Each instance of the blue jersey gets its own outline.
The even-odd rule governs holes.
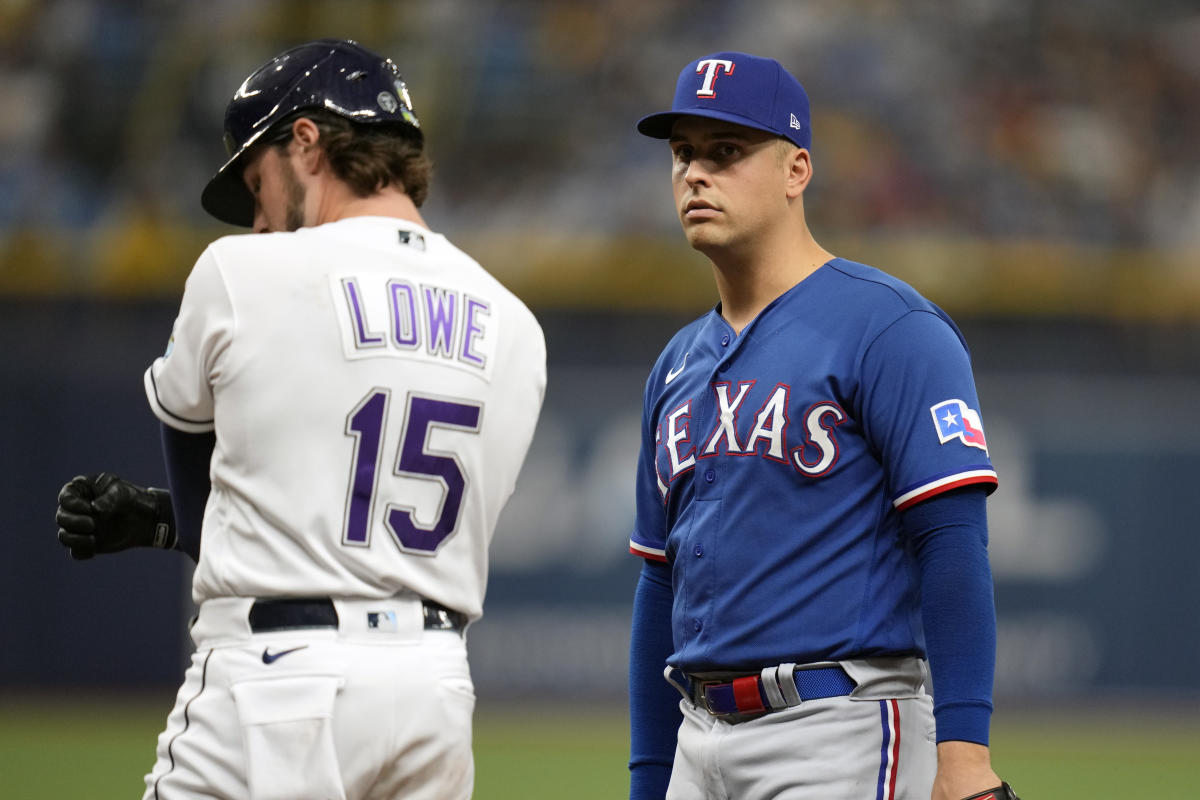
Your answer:
[[[755,669],[770,665],[890,655],[924,655],[916,560],[902,533],[900,510],[942,492],[969,484],[997,485],[996,474],[990,462],[965,340],[951,319],[908,285],[871,267],[835,258],[767,306],[738,336],[715,309],[678,332],[664,349],[647,380],[631,551],[672,565],[674,652],[668,662],[688,672]]]

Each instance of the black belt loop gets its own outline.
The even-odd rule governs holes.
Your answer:
[[[425,630],[445,630],[461,632],[466,628],[467,620],[467,615],[453,610],[429,600],[422,600],[423,609],[424,625]]]
[[[337,627],[339,622],[337,612],[330,598],[279,598],[257,599],[251,607],[248,618],[251,630],[256,633],[261,632],[294,629]]]
[[[339,624],[337,611],[331,598],[325,597],[305,598],[257,598],[250,608],[248,620],[252,632],[258,633],[274,631],[316,628],[337,628]],[[428,600],[422,600],[424,629],[462,632],[467,626],[467,615]]]

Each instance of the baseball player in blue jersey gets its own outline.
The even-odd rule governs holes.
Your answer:
[[[351,41],[321,40],[289,49],[250,75],[227,106],[224,131],[230,158],[208,184],[200,200],[213,216],[259,234],[222,237],[205,250],[189,276],[167,350],[145,373],[146,396],[162,427],[170,491],[144,488],[109,474],[76,477],[59,495],[59,539],[77,559],[140,545],[184,550],[197,560],[192,595],[200,610],[190,629],[196,648],[146,781],[146,800],[182,800],[201,797],[262,800],[447,800],[472,794],[471,719],[475,702],[464,639],[466,626],[482,614],[490,540],[531,441],[546,383],[543,332],[531,312],[480,265],[426,225],[418,210],[428,190],[430,166],[406,85],[393,63]]]
[[[803,87],[777,61],[737,52],[721,52],[695,60],[681,70],[671,109],[639,120],[638,131],[670,143],[674,201],[687,241],[710,259],[720,301],[712,311],[678,331],[663,351],[647,379],[631,551],[645,559],[635,598],[630,661],[631,723],[631,798],[843,800],[1014,798],[990,765],[988,742],[995,643],[994,604],[988,559],[985,498],[996,486],[965,341],[950,317],[903,282],[869,266],[834,256],[816,243],[805,221],[803,194],[813,174],[809,103]]]

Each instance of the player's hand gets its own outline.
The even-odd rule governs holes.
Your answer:
[[[1002,782],[991,767],[989,750],[986,746],[963,741],[944,741],[937,744],[938,764],[932,794],[932,800],[969,800],[973,798],[985,799],[993,787],[1000,787]],[[1009,800],[1007,796],[996,790],[994,800]]]
[[[169,495],[163,491],[141,487],[109,473],[73,477],[59,492],[56,516],[59,542],[77,559],[88,559],[97,554],[112,553],[135,547],[174,548],[177,539]]]

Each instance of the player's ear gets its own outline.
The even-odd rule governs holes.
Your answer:
[[[315,172],[322,156],[322,149],[318,144],[320,137],[320,130],[312,120],[306,117],[298,117],[292,124],[293,139],[299,150],[302,162],[309,173]]]
[[[801,196],[811,180],[813,173],[811,155],[807,149],[796,147],[786,142],[786,150],[783,155],[783,164],[786,169],[786,179],[787,195],[790,200]]]

